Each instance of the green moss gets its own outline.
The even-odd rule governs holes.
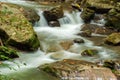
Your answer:
[[[0,80],[17,80],[12,78],[11,78],[5,75],[1,75],[0,73]]]
[[[0,60],[8,60],[13,58],[18,57],[17,51],[14,50],[10,48],[8,48],[4,46],[0,46]]]

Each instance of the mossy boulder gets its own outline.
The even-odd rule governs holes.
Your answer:
[[[98,50],[94,49],[86,49],[88,50],[84,50],[81,54],[83,56],[92,56],[90,57],[97,55],[98,54]]]
[[[117,6],[109,11],[107,17],[107,18],[106,21],[107,19],[106,26],[109,27],[110,27],[117,30],[120,30],[120,2],[116,4],[118,5]]]
[[[39,41],[35,32],[34,31],[32,26],[30,22],[29,24],[29,22],[21,12],[20,10],[13,6],[5,4],[6,3],[0,3],[1,4],[0,7],[0,36],[2,40],[5,45],[9,45],[19,48],[17,49],[28,50],[36,50],[39,46]]]
[[[18,57],[17,51],[13,49],[5,47],[6,46],[0,46],[0,61],[3,60],[7,60]]]
[[[120,43],[120,33],[113,33],[106,38],[105,39],[105,43],[115,45],[119,45]]]
[[[87,8],[83,8],[83,10],[80,16],[81,16],[81,17],[85,23],[92,21],[90,20],[93,19],[95,12],[94,10]]]
[[[95,10],[96,13],[106,13],[107,12],[114,7],[115,3],[114,1],[110,0],[83,0],[84,2],[84,7],[85,7]]]
[[[45,64],[39,67],[39,69],[44,71],[50,74],[51,75],[56,77],[61,80],[78,80],[83,79],[87,80],[87,79],[91,80],[95,80],[96,77],[99,77],[103,79],[104,80],[110,80],[111,78],[117,80],[115,75],[112,73],[110,69],[102,67],[98,67],[96,64],[89,62],[81,60],[63,59],[65,60],[54,62],[55,63]],[[110,74],[105,74],[105,73],[109,73]]]

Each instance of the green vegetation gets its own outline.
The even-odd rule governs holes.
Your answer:
[[[0,60],[10,60],[10,59],[18,57],[17,51],[10,48],[8,48],[4,46],[0,46]]]

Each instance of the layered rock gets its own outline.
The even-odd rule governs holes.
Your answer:
[[[111,0],[83,0],[84,4],[84,7],[87,7],[91,9],[95,10],[95,12],[100,13],[106,13],[107,12],[114,7],[114,2]]]
[[[39,41],[36,34],[33,29],[33,27],[31,25],[25,17],[21,12],[19,9],[14,6],[3,3],[0,3],[1,4],[0,7],[0,36],[2,40],[5,45],[9,45],[19,48],[17,49],[28,50],[34,50],[38,48],[39,46]]]
[[[65,60],[59,61],[52,63],[43,65],[39,67],[39,69],[44,71],[52,75],[53,76],[58,77],[60,79],[74,80],[81,79],[85,79],[94,80],[99,77],[103,79],[103,80],[107,80],[112,79],[117,80],[117,79],[113,73],[112,73],[110,69],[102,67],[98,67],[98,66],[90,62],[80,60],[76,60],[66,59]],[[109,74],[106,74],[107,73]]]

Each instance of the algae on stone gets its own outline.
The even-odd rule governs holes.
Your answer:
[[[3,60],[10,60],[10,59],[18,57],[17,51],[13,49],[5,47],[6,46],[0,46],[0,61]]]

